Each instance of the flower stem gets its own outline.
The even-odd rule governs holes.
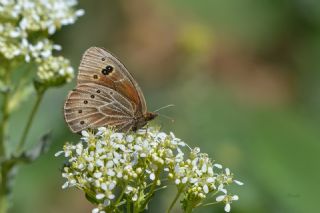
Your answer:
[[[127,201],[127,206],[126,204],[127,208],[127,210],[126,208],[127,212],[127,213],[131,213],[131,202],[129,202],[129,198],[128,197],[126,203]]]
[[[117,209],[118,207],[118,205],[120,201],[121,201],[126,189],[127,185],[127,183],[125,183],[123,189],[120,194],[114,205]]]
[[[142,210],[145,209],[146,205],[147,206],[153,195],[157,185],[157,181],[158,181],[161,170],[161,168],[158,168],[157,172],[156,172],[154,181],[152,186],[151,187],[150,191],[149,191],[147,196],[146,197],[145,201],[144,201],[142,206],[141,204],[142,209],[141,207]]]
[[[26,140],[27,136],[32,125],[33,120],[38,109],[42,99],[45,91],[40,91],[42,92],[37,93],[37,96],[36,101],[33,107],[30,115],[29,116],[28,121],[25,127],[21,138],[16,151],[19,153],[23,150]]]
[[[2,116],[2,120],[0,124],[0,213],[7,213],[9,208],[10,202],[10,191],[9,182],[10,180],[8,176],[10,172],[11,167],[6,162],[7,155],[5,146],[7,142],[8,138],[9,119],[10,113],[9,104],[11,92],[12,92],[10,87],[11,83],[11,79],[10,77],[11,71],[11,67],[9,63],[4,63],[3,65],[5,70],[3,76],[1,76],[3,82],[6,88],[3,92],[3,102],[1,108]]]
[[[7,188],[7,182],[6,173],[5,175],[2,168],[1,170],[1,175],[0,192],[0,213],[7,213],[9,205],[9,194]]]
[[[6,156],[5,144],[7,139],[8,128],[9,112],[9,101],[10,91],[8,90],[9,91],[4,91],[3,96],[3,103],[1,107],[2,115],[2,120],[0,126],[0,161],[2,157],[5,158]],[[5,73],[3,77],[3,82],[4,82],[6,86],[10,85],[10,73],[9,66],[7,66],[8,70],[5,70]]]
[[[10,171],[12,168],[13,167],[9,165],[5,162],[3,162],[1,166],[0,175],[0,213],[7,213],[9,208],[10,202],[10,188],[9,183],[10,179],[9,175]]]
[[[179,189],[174,199],[170,205],[167,211],[167,213],[170,213],[176,202],[179,198],[183,190],[184,189]]]

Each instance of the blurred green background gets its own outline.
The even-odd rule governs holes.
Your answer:
[[[241,187],[235,187],[233,191],[240,196],[240,200],[232,204],[232,212],[315,212],[320,190],[320,171],[319,167],[320,135],[320,2],[315,0],[306,1],[302,0],[289,1],[285,0],[235,0],[231,1],[215,0],[169,0],[159,1],[153,0],[119,1],[105,0],[88,1],[82,0],[79,7],[85,9],[86,14],[73,25],[63,28],[53,39],[64,47],[62,54],[71,60],[74,67],[78,67],[82,53],[90,46],[104,47],[112,52],[123,62],[139,83],[143,90],[151,111],[168,104],[177,105],[160,112],[175,119],[174,123],[160,117],[156,121],[166,131],[172,131],[192,146],[198,146],[223,165],[231,168],[237,178],[246,184]],[[54,153],[61,149],[65,141],[77,142],[80,137],[70,132],[64,121],[62,107],[68,91],[76,85],[74,81],[66,87],[49,90],[43,102],[29,136],[29,147],[36,143],[42,132],[53,130],[53,143],[50,152],[40,158],[33,164],[21,167],[16,181],[13,212],[18,213],[63,212],[74,213],[91,212],[92,207],[85,199],[82,193],[76,189],[62,190],[63,179],[59,170],[63,162],[63,158],[55,158]],[[159,194],[151,203],[150,212],[164,212],[172,198],[173,194],[170,190]],[[24,124],[26,113],[32,106],[32,101],[24,102],[25,106],[12,120],[13,129],[20,129]],[[198,208],[195,212],[223,212],[223,205]]]

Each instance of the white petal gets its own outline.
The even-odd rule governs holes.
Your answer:
[[[101,194],[97,194],[96,197],[96,199],[100,200],[101,199],[105,197],[105,194],[99,193]]]
[[[131,143],[134,139],[135,138],[131,135],[129,135],[126,137],[126,141],[129,143]]]
[[[62,187],[62,189],[63,189],[67,188],[69,184],[68,181],[64,183]]]
[[[109,190],[113,190],[115,187],[116,186],[116,182],[111,182],[109,185]]]
[[[226,175],[230,176],[228,175],[230,175],[230,170],[231,169],[227,168],[225,170]]]
[[[236,183],[236,184],[242,186],[240,185],[244,185],[244,183],[240,181],[236,180],[233,181]]]
[[[210,183],[214,182],[215,180],[216,179],[212,177],[208,177],[210,178],[207,178],[207,182]]]
[[[101,187],[105,192],[107,190],[107,186],[106,183],[102,183],[101,186]]]
[[[132,197],[132,201],[137,201],[138,197],[138,195],[136,194]]]
[[[233,195],[232,198],[232,200],[239,200],[239,197],[237,195]]]
[[[95,178],[99,178],[103,175],[102,174],[101,172],[98,172],[94,173],[94,175]]]
[[[216,201],[219,202],[223,201],[225,197],[225,195],[221,195],[217,197],[216,196]]]
[[[54,26],[53,24],[49,26],[48,33],[51,35],[55,33],[56,29],[55,24]]]
[[[53,49],[58,51],[62,50],[62,49],[61,45],[54,44],[53,47]]]
[[[57,157],[61,155],[61,154],[65,152],[63,151],[58,151],[57,154],[56,152],[54,156]]]
[[[204,174],[207,170],[207,165],[204,163],[202,166],[201,170]]]
[[[180,182],[180,179],[176,179],[175,182],[176,185],[180,184],[181,180]]]
[[[214,164],[213,166],[217,168],[222,169],[222,165],[220,164]]]
[[[225,206],[224,210],[227,212],[230,212],[231,208],[230,204],[228,202]]]
[[[99,209],[98,208],[94,208],[92,211],[92,213],[99,213]]]
[[[188,177],[184,177],[183,179],[182,177],[182,183],[184,184],[188,181]]]
[[[149,177],[151,180],[155,180],[155,174],[153,173],[151,173]]]
[[[80,9],[76,11],[75,14],[77,16],[81,16],[85,14],[85,11],[82,9]]]
[[[82,131],[81,132],[82,136],[87,137],[89,137],[90,136],[88,132],[84,130]]]
[[[204,185],[203,187],[203,191],[207,194],[209,191],[209,189],[207,185]]]

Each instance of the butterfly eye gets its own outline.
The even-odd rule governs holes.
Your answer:
[[[99,93],[102,91],[98,90],[95,92]]]
[[[112,66],[108,65],[103,69],[101,70],[103,71],[101,71],[103,75],[107,75],[111,73],[112,72],[114,68]]]
[[[85,99],[84,104],[88,104],[88,101],[86,100]]]

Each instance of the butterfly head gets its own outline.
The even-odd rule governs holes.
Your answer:
[[[144,120],[147,121],[153,120],[154,118],[158,116],[158,114],[153,112],[146,112],[144,115]]]
[[[134,124],[131,129],[131,130],[135,131],[146,125],[148,121],[152,120],[156,117],[157,117],[158,114],[151,112],[146,112],[145,114],[140,117],[136,118]]]

